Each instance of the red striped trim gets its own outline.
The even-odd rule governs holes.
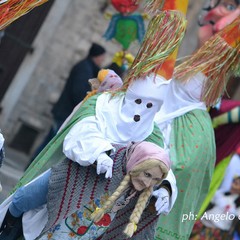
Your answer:
[[[157,220],[159,216],[157,216],[154,218],[143,226],[144,227],[139,228],[134,234],[133,236],[139,233],[148,226],[152,223]]]
[[[121,226],[128,223],[129,222],[128,218],[126,221],[118,225],[113,228],[107,230],[106,232],[108,233],[112,232],[116,229],[117,229]],[[120,218],[126,214],[126,211],[124,212],[123,213],[116,216],[113,220]],[[132,209],[128,209],[127,211],[133,211],[134,208],[130,208]]]
[[[126,221],[121,224],[117,226],[119,227],[115,227],[115,228],[110,230],[110,231],[107,231],[107,235],[109,232],[111,232],[117,228],[121,227],[121,226],[125,225],[130,221]],[[118,232],[116,235],[110,238],[110,240],[116,240],[118,235],[120,234]]]
[[[87,167],[87,171],[84,181],[82,188],[82,192],[80,194],[79,199],[77,203],[77,208],[80,208],[81,204],[85,189],[87,184],[88,178],[90,174],[89,175],[90,171],[90,167]]]
[[[145,224],[135,232],[133,236],[138,234],[151,224],[158,219],[159,216],[157,216],[150,221]],[[108,229],[106,232],[106,234],[108,234],[115,231],[115,230],[124,225],[128,223],[129,221],[130,220],[126,220],[126,221],[118,225],[111,229]],[[119,218],[120,218],[125,215],[126,212],[121,213],[123,214],[117,215],[116,220]],[[118,232],[116,235],[109,239],[114,240],[118,238],[116,238],[119,234]],[[132,209],[128,209],[127,211],[133,211],[134,208],[130,208]],[[152,216],[152,215],[150,212],[148,215]],[[145,219],[149,217],[147,215]]]
[[[99,177],[99,175],[97,175],[95,179],[95,180],[92,190],[90,198],[92,201],[94,198],[95,189],[96,189]]]

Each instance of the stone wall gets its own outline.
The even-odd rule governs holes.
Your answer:
[[[16,141],[16,136],[21,137],[20,130],[22,126],[31,132],[34,136],[31,148],[27,154],[31,154],[41,141],[48,131],[52,121],[51,110],[53,105],[57,100],[61,92],[72,66],[80,59],[86,56],[88,49],[92,42],[97,42],[105,46],[108,52],[105,64],[110,63],[113,54],[121,49],[118,44],[110,41],[106,42],[102,37],[108,25],[109,21],[104,18],[102,10],[107,1],[103,0],[90,0],[86,1],[72,0],[56,0],[34,43],[35,50],[33,54],[26,57],[3,101],[5,112],[1,114],[2,126],[8,145],[12,142]],[[196,36],[196,25],[198,13],[203,1],[195,1],[190,1],[189,11],[187,17],[189,21],[188,30],[183,43],[180,49],[180,57],[189,54],[197,47]],[[135,55],[140,45],[136,42],[131,46],[130,51]],[[105,10],[112,13],[116,13],[112,7],[108,6]]]

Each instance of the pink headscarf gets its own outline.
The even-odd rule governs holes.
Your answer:
[[[127,167],[126,165],[127,172],[131,171],[135,166],[144,161],[147,159],[154,159],[158,160],[162,162],[166,165],[169,170],[171,166],[171,162],[168,155],[164,149],[160,147],[153,143],[144,141],[143,142],[133,143],[135,144],[131,145],[127,153]]]

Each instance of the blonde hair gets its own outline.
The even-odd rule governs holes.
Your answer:
[[[167,166],[161,161],[154,159],[147,159],[139,164],[138,164],[130,171],[132,176],[136,176],[140,174],[140,172],[146,171],[146,170],[154,168],[159,167],[163,174],[162,179],[166,178],[169,170]]]
[[[100,82],[100,83],[104,81],[109,72],[109,69],[101,69],[98,73],[97,78]]]
[[[145,189],[144,190],[140,195],[133,211],[131,215],[129,220],[130,220],[125,229],[124,232],[128,237],[132,237],[132,236],[137,229],[137,225],[145,208],[148,201],[153,191],[153,187],[149,187]]]
[[[95,222],[96,222],[100,221],[103,216],[107,211],[111,209],[116,201],[130,185],[131,178],[130,173],[132,176],[136,176],[140,174],[140,172],[157,167],[159,167],[163,173],[162,180],[166,177],[169,170],[166,165],[162,162],[158,160],[154,159],[147,159],[143,162],[142,162],[134,167],[133,170],[128,173],[121,182],[117,189],[115,191],[108,199],[102,207],[103,208],[97,208],[91,215],[91,219]],[[145,189],[142,192],[139,196],[138,200],[132,213],[129,219],[129,222],[126,227],[124,231],[124,232],[128,237],[132,237],[132,236],[137,229],[137,225],[145,208],[148,201],[153,191],[153,187],[149,187]],[[158,184],[157,185],[161,183],[162,179]]]

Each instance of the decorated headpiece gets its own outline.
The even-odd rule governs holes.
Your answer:
[[[155,159],[160,161],[165,164],[168,169],[169,170],[171,166],[171,163],[168,155],[163,148],[160,147],[153,143],[144,141],[143,142],[133,143],[135,144],[131,145],[129,151],[127,155],[127,164],[126,166],[127,172],[131,171],[135,166],[148,159]]]
[[[148,2],[147,10],[153,14],[152,20],[150,22],[142,44],[138,53],[133,63],[125,80],[125,89],[135,80],[140,78],[143,79],[147,76],[152,74],[156,75],[157,74],[164,78],[165,80],[169,80],[171,77],[176,58],[177,53],[177,49],[184,35],[186,28],[186,23],[185,16],[187,9],[188,4],[188,0],[177,0],[167,1],[161,0],[155,1],[153,0]]]
[[[225,89],[230,76],[240,74],[240,16],[237,19],[221,31],[210,38],[196,53],[189,57],[189,59],[175,68],[174,77],[176,79],[185,82],[189,80],[193,76],[200,72],[206,75],[207,79],[204,87],[202,93],[202,99],[208,107],[214,105],[221,96]]]
[[[0,30],[4,29],[5,27],[23,15],[24,15],[30,11],[34,8],[48,1],[49,0],[6,0],[8,1],[4,1],[4,3],[0,5]]]

